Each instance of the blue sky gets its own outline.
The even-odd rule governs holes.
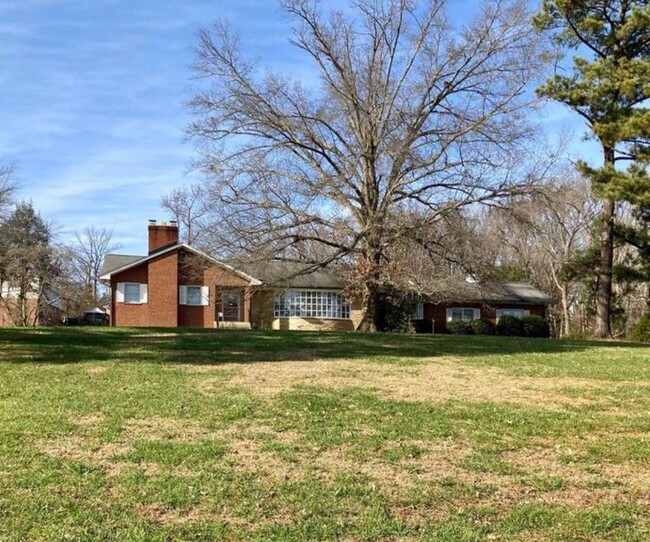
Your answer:
[[[273,0],[0,0],[0,156],[17,165],[22,198],[31,199],[38,210],[57,225],[63,241],[74,231],[92,225],[114,229],[114,240],[121,243],[123,253],[144,253],[146,249],[146,225],[149,218],[166,219],[159,205],[161,195],[199,178],[189,169],[195,151],[192,144],[183,141],[183,130],[191,118],[185,102],[191,97],[193,52],[198,27],[224,16],[240,29],[246,50],[274,68],[298,76],[309,73],[309,68],[287,43],[288,30]],[[549,105],[543,113],[545,130],[553,134],[568,126],[578,138],[583,131],[580,122],[558,106]]]

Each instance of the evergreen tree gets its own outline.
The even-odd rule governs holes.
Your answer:
[[[586,122],[593,136],[601,145],[603,157],[603,167],[592,168],[583,163],[578,166],[593,181],[595,193],[602,199],[602,212],[600,228],[600,248],[596,305],[596,320],[593,332],[595,337],[611,337],[610,325],[616,202],[624,199],[637,204],[650,201],[650,181],[646,169],[650,156],[650,110],[646,107],[650,94],[650,5],[648,0],[545,0],[534,21],[538,28],[552,31],[554,40],[563,47],[576,50],[581,55],[573,58],[572,70],[567,74],[556,74],[538,89],[539,94],[561,102],[579,114]]]
[[[35,211],[31,202],[22,202],[17,204],[13,212],[0,226],[0,286],[5,286],[0,291],[0,300],[8,311],[16,325],[24,326],[33,325],[37,323],[45,291],[57,271],[53,250],[51,246],[51,235],[50,228],[41,216]]]

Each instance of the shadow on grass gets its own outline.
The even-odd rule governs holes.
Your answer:
[[[336,358],[357,359],[375,358],[379,361],[402,363],[417,363],[417,359],[445,356],[467,358],[490,355],[505,355],[521,353],[546,353],[579,352],[594,348],[649,348],[638,343],[626,343],[532,339],[474,336],[378,334],[320,332],[165,329],[157,328],[121,329],[97,328],[42,328],[38,329],[0,329],[0,361],[15,363],[47,363],[54,364],[113,361],[135,361],[161,363],[193,363],[197,364],[242,363],[282,360],[332,359]]]

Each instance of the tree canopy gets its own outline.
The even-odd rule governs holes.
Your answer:
[[[647,106],[650,95],[650,7],[646,0],[545,0],[534,20],[539,28],[551,31],[556,44],[580,53],[572,59],[572,66],[568,73],[557,73],[537,90],[540,94],[561,102],[579,114],[586,122],[591,134],[601,145],[603,156],[603,167],[591,167],[583,162],[578,166],[593,182],[594,190],[603,200],[601,223],[597,319],[594,333],[598,338],[611,335],[610,322],[616,200],[627,200],[635,203],[650,202],[650,179],[647,173],[647,165],[650,158],[650,111]]]
[[[318,77],[312,84],[263,69],[241,52],[239,36],[223,21],[200,33],[197,70],[207,86],[192,102],[198,120],[188,129],[201,150],[200,164],[209,177],[212,220],[203,219],[213,233],[210,250],[231,257],[307,259],[316,267],[342,261],[355,269],[355,282],[364,294],[364,330],[376,326],[376,305],[390,246],[401,239],[418,239],[414,229],[436,223],[466,206],[495,201],[529,185],[533,174],[523,166],[529,155],[523,141],[533,133],[525,121],[532,99],[525,89],[542,68],[539,36],[533,31],[525,1],[503,0],[483,3],[475,15],[462,25],[451,24],[444,0],[406,1],[357,0],[344,11],[323,11],[318,1],[288,0],[282,6],[293,28],[291,43],[311,63]],[[396,216],[416,209],[426,224],[395,220]]]

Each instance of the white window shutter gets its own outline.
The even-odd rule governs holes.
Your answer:
[[[119,283],[117,284],[116,293],[116,302],[119,303],[124,303],[124,298],[125,284],[123,283]]]
[[[201,305],[204,306],[208,306],[209,304],[209,287],[207,286],[202,286],[201,289]]]
[[[524,314],[525,316],[529,316],[530,315],[530,311],[528,310],[524,310]]]
[[[452,310],[451,308],[447,308],[446,311],[446,320],[447,322],[451,322],[452,320]]]
[[[474,311],[474,320],[477,320],[481,318],[481,312],[479,308],[475,308]]]
[[[140,303],[145,304],[147,303],[148,297],[148,291],[147,284],[139,284]]]
[[[187,286],[183,285],[179,287],[179,304],[184,305],[188,304],[187,303]]]

